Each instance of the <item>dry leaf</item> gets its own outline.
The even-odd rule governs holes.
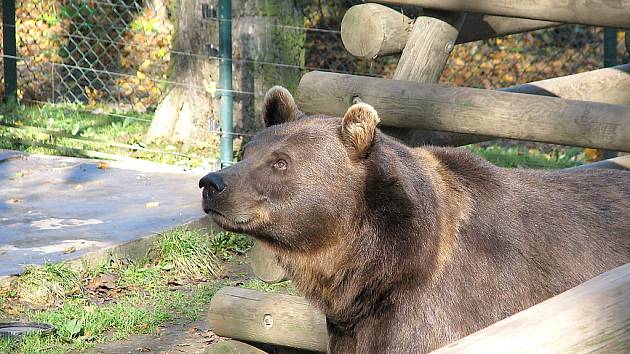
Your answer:
[[[154,208],[159,207],[159,202],[147,202],[146,204],[146,208]]]
[[[75,246],[72,246],[65,248],[63,251],[64,254],[67,254],[72,253],[76,251],[76,247]]]
[[[21,200],[13,198],[6,200],[5,203],[10,204],[15,204],[21,201]]]
[[[77,185],[73,188],[78,191],[79,191],[83,190],[83,186],[80,184]]]
[[[105,162],[99,162],[98,167],[100,169],[106,169],[110,168],[109,164]]]

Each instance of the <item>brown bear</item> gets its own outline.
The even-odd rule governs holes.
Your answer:
[[[288,90],[275,86],[266,96],[263,114],[267,127],[245,146],[241,162],[202,178],[203,209],[224,229],[249,234],[272,248],[296,287],[326,315],[330,353],[416,353],[432,351],[577,285],[605,271],[630,262],[630,172],[609,170],[543,171],[499,168],[462,149],[437,147],[409,148],[377,130],[379,119],[375,110],[367,104],[352,105],[342,119],[324,116],[307,116],[299,111]]]

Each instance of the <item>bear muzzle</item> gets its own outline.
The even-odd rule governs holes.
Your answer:
[[[199,183],[199,187],[203,189],[202,193],[203,201],[202,205],[205,213],[208,213],[215,210],[216,204],[216,197],[225,190],[227,186],[221,175],[217,172],[213,172],[208,174],[200,179]]]

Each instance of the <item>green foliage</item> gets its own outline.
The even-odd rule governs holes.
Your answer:
[[[176,228],[165,232],[160,235],[157,246],[159,264],[164,270],[168,269],[172,272],[185,276],[195,278],[200,278],[212,276],[217,276],[220,270],[218,259],[212,251],[210,243],[209,237],[196,230],[189,230],[185,228]]]
[[[299,295],[297,291],[290,281],[285,281],[273,284],[269,284],[257,279],[252,280],[248,281],[241,286],[244,288],[266,292],[277,293],[285,293],[291,295]]]
[[[77,272],[64,263],[46,264],[42,266],[28,266],[25,271],[20,277],[19,285],[16,295],[26,302],[40,305],[52,303],[61,299],[77,288],[79,285],[79,276]]]
[[[235,255],[245,254],[253,245],[252,239],[245,235],[228,232],[219,232],[213,238],[210,247],[213,253],[227,261],[231,261]]]
[[[579,148],[556,148],[547,153],[535,148],[527,149],[522,146],[503,147],[499,145],[492,145],[485,147],[481,147],[477,145],[470,145],[465,148],[483,157],[497,166],[512,168],[541,168],[546,169],[574,167],[583,163],[583,149]]]

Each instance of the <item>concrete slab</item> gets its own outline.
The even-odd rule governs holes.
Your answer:
[[[142,161],[126,161],[120,162],[40,155],[26,155],[14,151],[0,150],[0,277],[20,273],[27,264],[42,264],[47,261],[56,262],[76,258],[90,252],[97,251],[127,243],[187,222],[204,217],[200,204],[202,198],[197,182],[204,172],[199,170],[184,172],[177,167]]]

